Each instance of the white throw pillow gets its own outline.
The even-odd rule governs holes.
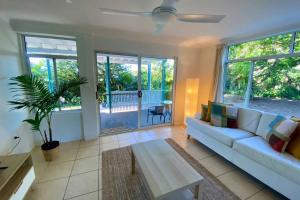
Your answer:
[[[270,124],[277,116],[276,114],[268,113],[263,113],[260,120],[256,133],[256,135],[263,137],[265,139],[267,139],[267,136],[270,131],[271,131],[271,127],[269,126]]]
[[[238,113],[238,128],[245,130],[252,133],[256,133],[256,132],[259,122],[261,116],[261,112],[260,111],[244,108],[239,108]]]

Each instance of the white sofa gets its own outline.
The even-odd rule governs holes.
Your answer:
[[[186,121],[188,134],[231,162],[278,192],[291,199],[300,200],[300,160],[297,159],[286,153],[279,153],[273,150],[268,143],[261,137],[269,131],[269,124],[276,116],[275,114],[265,113],[255,110],[243,108],[239,108],[238,113],[238,129],[225,128],[212,126],[207,122],[202,121],[197,118],[187,118]]]

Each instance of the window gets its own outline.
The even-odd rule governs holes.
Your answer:
[[[295,52],[300,53],[300,33],[299,31],[296,35],[295,44]]]
[[[228,64],[227,69],[226,84],[225,82],[224,99],[225,103],[233,103],[237,105],[241,106],[244,104],[245,98],[248,82],[249,75],[251,64],[250,62],[238,62],[236,63],[232,63]]]
[[[244,43],[233,45],[229,47],[229,58],[230,60],[239,59],[250,58],[264,56],[280,54],[285,54],[289,53],[290,48],[292,39],[292,34],[284,34],[282,35],[281,35],[270,37],[260,40],[252,41]]]
[[[229,46],[228,57],[228,61],[226,62],[225,75],[224,102],[234,104],[238,106],[245,106],[269,112],[273,112],[288,116],[300,116],[300,58],[299,54],[300,48],[300,33],[290,33],[271,37],[260,40]],[[295,34],[295,42],[294,40],[293,34]]]
[[[31,73],[39,77],[44,80],[48,87],[50,91],[54,91],[63,82],[69,80],[78,76],[77,52],[76,47],[76,42],[73,40],[39,37],[25,36],[26,52],[28,59],[30,67]],[[69,91],[64,96],[60,98],[60,106],[56,110],[66,110],[79,109],[81,108],[80,89],[76,88]]]

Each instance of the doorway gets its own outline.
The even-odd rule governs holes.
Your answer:
[[[142,57],[133,55],[104,53],[96,53],[97,63],[97,86],[100,120],[100,135],[112,134],[132,131],[141,128],[168,124],[172,124],[173,108],[174,78],[175,59],[154,58],[150,57]]]

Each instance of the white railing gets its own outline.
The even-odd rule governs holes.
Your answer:
[[[122,111],[137,110],[138,102],[138,91],[112,91],[111,94],[111,107],[112,111]],[[142,109],[145,108],[156,105],[160,105],[162,104],[162,100],[163,90],[142,90]],[[109,102],[104,103],[106,104],[101,104],[102,109],[109,109]]]

